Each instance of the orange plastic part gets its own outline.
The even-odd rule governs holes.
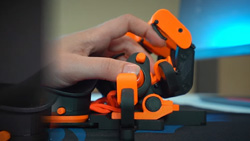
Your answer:
[[[114,90],[108,93],[107,97],[104,97],[99,99],[95,101],[90,104],[90,110],[100,113],[105,114],[107,114],[113,111],[116,112],[121,112],[121,109],[120,109],[118,104],[116,100],[117,100],[116,97],[116,91]]]
[[[142,86],[144,83],[144,78],[145,80],[144,75],[141,69],[137,77],[137,86],[138,88]]]
[[[127,32],[126,35],[127,36],[131,38],[137,42],[139,42],[142,38],[130,32]]]
[[[144,112],[135,112],[134,115],[134,119],[143,120],[156,120],[160,118],[173,112],[174,111],[179,111],[179,105],[173,104],[173,102],[169,100],[163,100],[159,95],[155,94],[151,94],[147,96],[143,99],[142,107],[143,111]],[[147,109],[145,105],[146,100],[150,97],[158,97],[161,101],[162,106],[161,107],[158,111],[152,112]],[[114,119],[121,119],[121,113],[115,112],[113,112],[111,116],[113,120]]]
[[[114,90],[110,91],[107,95],[107,104],[112,106],[115,107],[119,107],[119,106],[117,102],[116,94],[117,94],[116,90]]]
[[[101,104],[92,104],[94,105],[90,105],[90,110],[100,113],[105,114],[107,114],[113,111],[114,112],[121,112],[121,109],[119,108],[114,107],[109,105]]]
[[[192,42],[192,39],[191,34],[187,28],[175,17],[172,13],[165,9],[161,9],[157,11],[156,11],[151,18],[148,23],[153,24],[156,20],[158,21],[157,26],[158,31],[165,37],[167,38],[166,43],[166,47],[160,47],[152,46],[148,41],[144,39],[143,42],[144,47],[145,47],[150,51],[158,55],[162,56],[166,58],[171,55],[170,54],[170,50],[172,49],[176,50],[177,45],[181,48],[185,49],[189,48]],[[137,42],[141,42],[142,38],[133,34],[129,32],[126,35],[133,39]]]
[[[140,63],[144,63],[146,59],[146,55],[143,53],[138,53],[136,57],[136,62]]]
[[[134,93],[134,105],[136,105],[138,101],[138,97],[137,82],[137,76],[133,73],[120,73],[117,77],[117,81],[116,79],[117,85],[117,102],[120,106],[121,102],[121,96],[122,90],[128,88],[133,89]]]
[[[62,115],[66,113],[66,109],[63,107],[61,107],[57,109],[57,114]]]
[[[84,122],[88,119],[88,115],[78,115],[76,116],[45,116],[43,117],[43,121],[46,123],[80,123]]]
[[[170,54],[171,49],[168,47],[156,47],[152,45],[146,40],[144,40],[143,43],[144,46],[150,51],[157,55],[165,57],[169,56]]]
[[[165,9],[160,9],[153,15],[149,22],[149,24],[155,23],[153,22],[156,20],[160,21],[159,22],[157,25],[160,31],[164,33],[167,37],[167,39],[170,39],[181,48],[186,49],[190,47],[192,40],[191,34],[190,33],[188,29],[175,17],[172,13]]]
[[[0,131],[0,141],[6,141],[10,140],[11,136],[11,135],[8,131],[2,130],[4,131]]]
[[[152,85],[160,81],[162,77],[163,78],[166,79],[164,74],[160,68],[159,69],[159,64],[166,61],[167,62],[171,64],[173,67],[172,61],[169,55],[166,59],[161,59],[157,61],[154,65],[154,67],[155,75],[151,74],[151,83]],[[173,68],[174,70],[177,68]]]

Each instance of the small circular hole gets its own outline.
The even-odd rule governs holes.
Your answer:
[[[183,32],[183,29],[181,28],[179,28],[178,31],[178,32],[182,33],[180,32]]]

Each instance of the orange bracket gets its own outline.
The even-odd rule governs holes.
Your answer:
[[[173,104],[173,102],[169,100],[163,100],[159,95],[155,94],[151,94],[147,96],[146,96],[143,101],[142,106],[143,112],[135,112],[134,117],[134,119],[141,120],[156,120],[160,118],[173,112],[174,111],[179,111],[179,105]],[[145,105],[147,99],[151,97],[158,97],[156,98],[160,99],[162,105],[161,105],[160,109],[154,112],[148,110]],[[112,119],[121,119],[121,113],[116,112],[112,112]]]

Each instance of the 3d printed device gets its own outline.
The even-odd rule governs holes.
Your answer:
[[[12,138],[33,139],[44,135],[41,129],[40,116],[42,120],[49,128],[66,127],[93,128],[102,129],[116,129],[120,130],[120,136],[121,140],[134,140],[134,136],[135,130],[163,130],[165,124],[186,125],[204,125],[206,122],[206,113],[195,111],[184,111],[180,110],[179,106],[166,98],[177,96],[185,94],[191,89],[193,81],[194,53],[195,46],[192,43],[191,35],[187,28],[179,22],[177,18],[171,14],[168,10],[159,9],[152,17],[149,23],[158,35],[167,42],[165,47],[158,47],[151,45],[147,40],[128,32],[127,35],[139,43],[145,50],[158,56],[158,60],[154,66],[154,74],[150,72],[150,63],[148,57],[142,53],[136,53],[130,56],[127,61],[138,65],[142,69],[138,75],[127,73],[118,74],[116,83],[102,80],[88,80],[80,82],[73,86],[62,89],[47,89],[50,93],[50,98],[45,99],[42,103],[38,103],[33,106],[28,104],[28,107],[20,108],[8,109],[8,107],[0,106],[0,123],[4,125],[0,130],[0,136],[7,140]],[[16,122],[21,122],[18,117],[31,117],[25,120],[26,125],[30,124],[27,130],[15,130],[14,124],[5,124],[12,119]],[[90,101],[91,93],[95,87],[102,93],[104,97],[93,102]],[[39,123],[39,128],[35,123]],[[124,54],[116,55],[117,57]],[[23,127],[17,126],[21,129]]]
[[[52,107],[53,115],[44,117],[45,122],[51,123],[52,127],[76,127],[106,129],[120,129],[120,136],[122,140],[134,140],[134,131],[138,129],[149,130],[163,130],[165,124],[192,125],[202,125],[206,123],[205,112],[193,112],[179,111],[179,105],[174,104],[172,101],[163,99],[165,98],[177,96],[185,94],[191,89],[193,81],[194,53],[195,46],[192,43],[191,35],[187,28],[183,25],[167,10],[161,9],[154,14],[149,22],[157,34],[166,41],[166,47],[157,47],[153,46],[146,40],[131,33],[126,34],[136,41],[149,52],[158,55],[158,60],[154,66],[154,74],[150,72],[150,62],[146,55],[142,53],[136,53],[130,56],[127,61],[137,64],[142,69],[138,75],[127,73],[118,74],[116,83],[102,80],[94,81],[83,84],[79,83],[75,86],[60,91],[56,90],[51,90],[58,96],[58,100]],[[95,86],[104,96],[104,97],[90,104],[90,99],[89,95]],[[89,89],[81,94],[75,94],[74,91],[82,88]],[[124,54],[116,55],[117,57]]]

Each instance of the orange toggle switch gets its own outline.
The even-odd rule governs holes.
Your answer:
[[[63,107],[61,107],[57,109],[57,114],[61,115],[66,113],[66,109]]]
[[[143,53],[138,53],[136,57],[136,62],[140,63],[144,63],[146,59],[146,55]]]

